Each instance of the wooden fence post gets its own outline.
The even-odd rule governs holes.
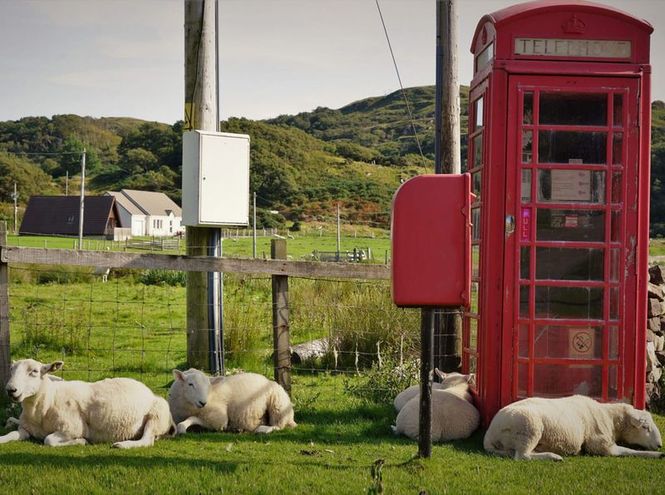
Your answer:
[[[291,390],[291,367],[289,329],[288,288],[288,276],[282,275],[272,275],[273,328],[274,358],[274,376],[276,381],[290,394]],[[280,239],[271,239],[271,259],[287,259],[287,247],[286,240]]]
[[[8,283],[9,285],[9,268],[8,263],[1,261],[2,250],[7,246],[7,226],[5,221],[0,222],[0,384],[3,390],[9,378],[10,368],[11,363],[10,356],[9,300]]]

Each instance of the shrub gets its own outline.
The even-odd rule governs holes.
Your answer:
[[[82,283],[88,283],[92,281],[93,275],[90,269],[86,267],[66,266],[53,266],[48,268],[48,270],[40,271],[39,272],[36,277],[36,282],[39,284],[50,284],[54,283],[59,284]]]
[[[187,276],[187,272],[157,269],[149,269],[140,273],[138,277],[138,282],[146,285],[177,286],[186,287]]]
[[[419,359],[408,359],[400,364],[391,356],[380,367],[378,363],[374,363],[370,369],[362,373],[359,379],[350,380],[346,378],[344,386],[345,391],[364,400],[381,404],[392,403],[396,395],[408,387],[418,382],[419,372]]]

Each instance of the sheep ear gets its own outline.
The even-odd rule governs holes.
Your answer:
[[[643,426],[646,422],[646,420],[639,410],[633,409],[631,409],[628,414],[628,417],[631,425],[635,427],[639,427]]]
[[[184,382],[186,381],[186,378],[183,372],[177,369],[173,369],[172,372],[175,379],[179,381]]]
[[[213,385],[220,382],[224,380],[225,377],[223,376],[216,376],[214,377],[210,377],[209,380],[211,385]]]
[[[64,363],[63,361],[54,361],[53,363],[47,364],[42,366],[41,371],[41,375],[44,375],[48,373],[54,372],[59,370],[63,367]]]
[[[444,381],[446,377],[446,373],[442,372],[437,368],[435,368],[434,371],[435,375],[439,378],[440,381]]]

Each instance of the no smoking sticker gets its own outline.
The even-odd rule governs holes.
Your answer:
[[[571,332],[569,341],[570,347],[570,352],[571,356],[586,356],[593,352],[594,342],[595,336],[590,330],[586,329],[577,331]]]

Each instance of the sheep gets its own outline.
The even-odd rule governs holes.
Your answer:
[[[650,414],[623,403],[602,404],[581,394],[557,399],[531,398],[518,401],[501,409],[493,419],[484,437],[484,449],[491,454],[518,459],[528,459],[561,461],[563,455],[577,455],[583,450],[591,455],[619,456],[660,457],[664,454],[654,450],[662,447],[661,435]],[[641,451],[617,445],[618,442],[640,446],[651,450]]]
[[[12,400],[23,405],[17,430],[0,437],[0,444],[34,437],[49,446],[83,445],[89,443],[115,442],[112,447],[129,448],[153,445],[155,439],[168,434],[175,429],[166,400],[155,396],[150,389],[138,381],[126,378],[114,378],[93,382],[55,380],[47,374],[61,368],[64,363],[60,360],[46,365],[31,358],[12,362],[9,380],[5,390]]]
[[[472,402],[472,398],[469,392],[469,385],[473,379],[473,375],[465,375],[455,374],[450,379],[457,383],[444,389],[432,389],[432,407],[431,424],[432,440],[441,442],[467,438],[478,428],[480,421],[480,414]],[[391,428],[396,435],[402,434],[414,440],[418,439],[419,435],[420,394],[415,394],[397,414],[396,425]]]
[[[175,378],[169,392],[169,404],[177,427],[176,434],[184,434],[190,426],[197,425],[210,430],[267,433],[288,427],[295,427],[293,406],[288,395],[280,385],[259,374],[251,373],[244,373],[223,377],[209,377],[197,369],[182,371],[174,369],[173,374]]]
[[[440,390],[455,386],[463,382],[471,384],[475,381],[475,374],[465,375],[456,372],[448,373],[444,373],[435,367],[434,372],[442,382],[432,382],[432,390]],[[420,391],[420,385],[413,385],[398,394],[394,400],[394,409],[399,413],[400,411],[410,400],[418,395]],[[467,399],[471,402],[471,396],[469,395]]]
[[[20,423],[19,419],[12,417],[8,417],[5,424],[4,428],[7,429],[19,428]],[[45,376],[49,379],[53,381],[61,381],[64,379],[62,378],[54,375],[46,374]]]

